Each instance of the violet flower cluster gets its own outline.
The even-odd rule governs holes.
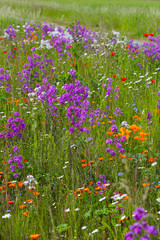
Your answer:
[[[82,86],[79,80],[76,80],[74,84],[72,83],[68,84],[64,84],[64,88],[66,92],[59,97],[59,101],[62,105],[69,104],[68,110],[66,115],[72,126],[72,127],[69,128],[70,132],[71,133],[75,131],[78,127],[78,130],[84,132],[88,133],[90,131],[85,127],[83,127],[85,121],[88,119],[88,123],[91,125],[94,125],[96,118],[96,117],[100,116],[100,109],[95,109],[97,110],[92,109],[90,104],[88,100],[87,101],[89,88],[87,87]]]
[[[108,98],[112,96],[113,95],[114,95],[113,98],[117,100],[118,100],[119,92],[119,90],[117,86],[115,89],[113,89],[112,84],[113,79],[112,78],[108,78],[107,80],[108,82],[107,87],[106,98],[107,96],[106,100],[108,100]],[[114,94],[115,92],[115,96]]]
[[[72,79],[76,79],[77,75],[76,70],[72,69],[70,71],[70,75]]]
[[[158,232],[158,229],[154,226],[148,224],[145,220],[148,216],[147,211],[146,213],[145,209],[139,207],[139,208],[136,209],[134,213],[133,211],[133,218],[137,221],[134,224],[129,226],[130,231],[129,232],[125,234],[124,238],[126,239],[124,240],[133,240],[138,238],[140,240],[151,240],[151,235],[157,236]]]
[[[46,53],[43,57],[43,58],[35,53],[34,52],[32,57],[30,56],[27,57],[29,63],[23,66],[24,70],[21,71],[23,72],[18,72],[19,77],[21,82],[25,82],[22,87],[23,91],[24,92],[28,91],[29,93],[33,92],[34,87],[35,89],[35,84],[36,80],[39,81],[47,77],[50,78],[48,75],[51,74],[49,73],[54,71],[54,70],[52,66],[54,65],[52,59],[48,59]]]
[[[10,164],[11,172],[15,172],[15,168],[17,167],[20,169],[24,168],[23,167],[22,161],[22,157],[23,156],[19,155],[19,147],[15,145],[15,146],[12,147],[10,146],[13,139],[21,138],[22,136],[21,130],[25,128],[25,125],[22,119],[20,118],[19,117],[19,112],[15,112],[14,115],[14,117],[10,117],[7,122],[6,126],[6,130],[4,132],[0,132],[0,138],[2,138],[4,143],[5,143],[5,147],[9,149],[9,155],[8,164]],[[14,174],[14,178],[18,178],[20,174],[16,173]],[[6,154],[6,150],[4,150],[4,157]]]
[[[152,42],[147,43],[149,42],[144,42],[143,45],[144,48],[145,46],[143,53],[144,54],[148,56],[150,58],[154,59],[158,61],[160,58],[160,36],[159,34],[157,38],[153,36],[148,36],[148,39]],[[158,29],[160,32],[160,27]]]
[[[80,26],[80,24],[71,26],[70,28],[66,29],[62,27],[53,27],[53,24],[46,24],[46,22],[43,23],[45,24],[40,25],[27,23],[24,27],[24,32],[25,30],[26,35],[23,39],[22,37],[22,42],[23,52],[26,52],[25,45],[29,45],[31,41],[35,43],[39,40],[40,44],[39,48],[46,48],[50,50],[52,49],[57,52],[60,59],[61,61],[63,56],[66,56],[68,60],[69,59],[71,58],[71,54],[70,50],[72,47],[72,43],[75,42],[81,42],[84,46],[84,48],[92,48],[93,43],[98,39],[98,35],[96,33],[86,29],[85,26]]]
[[[16,37],[15,30],[10,24],[9,26],[6,30],[5,28],[5,36],[7,36],[7,39],[15,40],[13,39]]]
[[[22,138],[22,135],[21,130],[25,128],[25,124],[21,118],[19,118],[19,114],[20,113],[16,112],[14,113],[14,117],[9,117],[9,118],[6,125],[6,131],[2,132],[0,132],[0,138],[4,139],[4,141],[5,143],[7,139],[11,141],[12,141],[14,137],[19,138],[17,139]]]
[[[56,118],[60,115],[59,114],[57,111],[58,109],[55,105],[55,104],[57,101],[57,94],[56,96],[57,91],[55,85],[51,85],[49,84],[47,79],[45,77],[43,80],[43,85],[39,86],[36,91],[37,95],[38,95],[37,99],[40,103],[41,102],[45,104],[45,108],[47,104],[47,106],[49,110],[50,111],[51,111],[53,117]]]
[[[106,144],[111,146],[109,147],[107,147],[106,151],[108,154],[109,152],[111,156],[117,155],[116,154],[116,153],[118,149],[118,153],[124,153],[125,151],[126,150],[122,147],[122,143],[127,140],[126,139],[126,138],[127,137],[123,136],[120,138],[118,138],[114,137],[114,134],[113,137],[113,139],[110,138],[106,140]],[[116,148],[117,150],[116,151],[112,149],[113,147],[114,145],[114,149]]]
[[[101,190],[100,189],[99,194],[101,194],[102,195],[104,191],[105,190],[107,185],[107,181],[105,179],[105,175],[103,174],[99,176],[99,181],[95,184],[97,184],[97,188],[98,186]]]
[[[0,71],[0,86],[4,86],[5,88],[3,89],[7,92],[8,92],[12,91],[12,87],[10,82],[11,80],[11,79],[8,73],[8,70],[5,71],[1,66]]]
[[[134,57],[134,56],[139,54],[139,46],[136,42],[134,45],[132,38],[129,42],[129,44],[128,53],[133,61]]]
[[[75,42],[83,41],[82,42],[86,44],[84,44],[84,48],[91,48],[91,44],[97,41],[98,37],[99,36],[95,33],[97,32],[92,32],[91,30],[87,30],[84,25],[83,28],[79,23],[78,25],[74,24],[72,27],[68,28],[68,31],[72,36]],[[78,23],[80,22],[78,21],[77,21]]]
[[[157,104],[157,108],[160,109],[160,99],[158,99]],[[159,91],[157,93],[160,98],[160,88]]]
[[[68,111],[66,115],[71,123],[72,127],[69,128],[70,132],[74,132],[75,129],[81,127],[88,116],[88,112],[90,108],[90,104],[88,100],[87,101],[89,87],[88,89],[88,87],[81,86],[80,81],[76,79],[75,84],[72,83],[68,84],[64,84],[64,88],[66,92],[67,93],[62,94],[59,99],[59,102],[64,105],[64,104],[69,103]],[[88,132],[87,128],[85,127],[78,130],[83,131]]]
[[[15,145],[12,149],[12,154],[11,151],[9,155],[10,159],[9,157],[8,162],[10,164],[11,172],[15,172],[15,168],[18,167],[20,169],[24,168],[23,167],[22,161],[22,157],[23,156],[19,155],[19,148],[16,146]],[[14,176],[14,178],[18,178],[19,176],[19,174],[15,173]]]
[[[152,126],[152,120],[153,116],[149,110],[147,115],[148,123],[148,124]]]

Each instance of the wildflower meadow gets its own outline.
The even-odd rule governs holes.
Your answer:
[[[34,239],[45,240],[64,239],[71,240],[75,239],[82,240],[131,240],[135,239],[144,240],[160,240],[160,72],[160,27],[152,32],[143,32],[143,41],[141,45],[113,30],[110,34],[104,32],[92,31],[77,21],[66,27],[58,26],[50,23],[33,21],[22,24],[10,24],[5,28],[1,29],[0,35],[0,227],[0,240],[23,240]]]

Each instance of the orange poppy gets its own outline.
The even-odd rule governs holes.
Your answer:
[[[111,136],[113,135],[113,132],[107,132],[108,135]]]
[[[29,238],[34,239],[35,239],[39,238],[40,234],[32,234],[34,235],[30,235]]]
[[[94,160],[92,160],[89,162],[90,164],[94,163]]]
[[[23,215],[28,216],[28,211],[27,211],[23,213]]]
[[[21,189],[23,185],[23,183],[22,182],[18,182],[18,185]]]
[[[9,183],[9,187],[15,187],[15,183],[11,183],[10,185]]]
[[[82,167],[86,167],[88,165],[86,164],[82,164]]]
[[[101,161],[105,158],[100,158],[97,160]]]
[[[85,159],[81,159],[82,164],[84,161],[85,163]]]
[[[127,199],[132,198],[130,196],[126,196],[122,199]]]
[[[32,193],[35,195],[39,195],[41,194],[35,191]]]
[[[149,160],[148,161],[152,163],[153,161],[154,163],[154,159],[153,158],[149,158]]]
[[[32,199],[28,199],[27,201],[26,199],[26,203],[32,202],[33,200]]]
[[[22,209],[26,207],[26,206],[27,205],[23,204],[18,207],[21,209]]]
[[[9,201],[6,203],[11,204],[15,202],[16,201],[11,200],[13,201]]]
[[[149,183],[143,183],[142,186],[144,187],[149,186]]]

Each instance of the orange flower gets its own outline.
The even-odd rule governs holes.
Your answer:
[[[34,239],[35,239],[39,238],[40,234],[32,234],[34,235],[30,235],[29,238]]]
[[[13,201],[9,201],[6,203],[11,204],[15,202],[16,201],[11,200]]]
[[[102,188],[99,187],[95,188],[95,190],[100,191],[101,189]]]
[[[146,150],[141,153],[144,154],[148,153],[148,150]]]
[[[126,196],[122,199],[127,199],[132,198],[130,196]]]
[[[104,158],[100,158],[97,160],[101,161],[105,159]]]
[[[113,135],[113,132],[107,132],[108,135],[111,136]]]
[[[153,158],[149,158],[149,160],[148,161],[152,163],[153,161],[154,163],[154,159]]]
[[[32,199],[28,199],[27,201],[26,199],[26,203],[32,202],[33,200]]]
[[[9,183],[9,187],[15,187],[15,183],[11,183],[10,185]]]
[[[18,182],[18,185],[21,189],[23,185],[23,183],[22,182]]]
[[[4,187],[0,186],[0,191],[4,189],[2,188]]]
[[[18,207],[21,209],[22,209],[26,207],[26,206],[27,205],[23,204]]]
[[[149,186],[149,183],[143,183],[142,186],[144,187]]]
[[[155,186],[155,188],[160,188],[160,185],[156,185],[158,186]]]
[[[41,194],[35,191],[32,193],[35,195],[39,195]]]
[[[92,187],[93,183],[94,182],[89,182]]]
[[[82,164],[84,161],[85,163],[85,159],[81,159]]]
[[[88,165],[86,164],[82,164],[82,167],[86,167]]]
[[[43,126],[45,123],[46,122],[42,122]]]
[[[28,216],[28,211],[27,211],[23,213],[23,215]]]
[[[109,161],[111,161],[116,160],[114,158],[110,158]]]
[[[4,172],[0,172],[0,175],[4,174],[2,173]]]
[[[84,191],[89,191],[89,188],[84,188]]]
[[[90,164],[94,163],[94,160],[92,160],[89,162]]]

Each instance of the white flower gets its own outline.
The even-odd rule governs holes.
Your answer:
[[[156,201],[160,203],[160,198],[157,198]]]
[[[125,219],[127,217],[125,215],[121,217],[121,221]]]
[[[64,175],[61,176],[56,178],[59,179],[60,179],[64,177]]]
[[[65,212],[69,212],[71,210],[69,208],[65,210]]]
[[[95,230],[90,233],[92,234],[96,233],[100,230],[96,229]]]
[[[122,128],[123,127],[129,128],[131,126],[125,121],[124,120],[121,124]]]
[[[84,226],[80,229],[84,230],[88,227],[86,226]]]
[[[150,165],[153,166],[157,165],[157,162],[155,162]]]
[[[118,203],[118,201],[111,203],[113,205]]]
[[[7,215],[6,213],[3,217],[2,215],[2,218],[10,218],[11,216],[11,214],[9,213]]]
[[[157,213],[160,214],[160,211]]]
[[[75,211],[79,211],[80,209],[79,208],[75,208]]]
[[[102,197],[104,198],[100,198],[99,201],[100,202],[106,199],[106,197]]]

